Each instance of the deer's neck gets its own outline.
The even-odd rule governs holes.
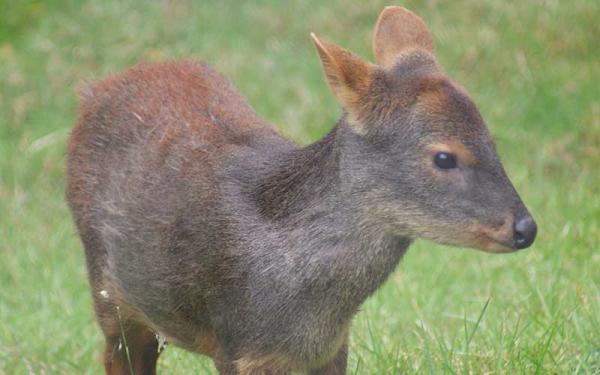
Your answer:
[[[276,161],[268,175],[257,185],[255,197],[260,214],[282,233],[282,241],[286,241],[285,251],[289,251],[297,262],[290,271],[289,278],[303,281],[296,294],[307,294],[303,298],[333,301],[327,314],[342,320],[352,316],[363,301],[383,283],[394,269],[412,240],[386,233],[384,227],[364,215],[369,207],[361,207],[361,195],[348,193],[356,189],[346,189],[341,180],[340,166],[341,136],[337,133],[344,130],[338,125],[333,131],[319,141],[307,147],[290,151]]]
[[[336,127],[330,133],[315,143],[304,148],[294,149],[277,156],[272,162],[257,182],[254,192],[259,213],[267,219],[279,222],[302,217],[309,207],[314,207],[323,204],[328,205],[335,196],[335,190],[339,188],[338,174],[339,157],[336,145]]]

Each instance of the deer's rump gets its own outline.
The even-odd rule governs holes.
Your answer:
[[[225,78],[207,66],[193,62],[174,62],[159,64],[141,64],[122,74],[97,83],[82,91],[82,109],[69,146],[67,197],[85,248],[93,294],[107,291],[128,313],[174,338],[183,346],[198,346],[197,337],[212,329],[204,317],[210,316],[206,301],[219,300],[219,289],[227,290],[243,271],[236,270],[235,239],[231,238],[230,219],[223,208],[223,181],[220,177],[232,162],[232,155],[244,154],[250,157],[291,147],[291,143],[280,136],[259,118]],[[97,311],[107,308],[96,304]]]

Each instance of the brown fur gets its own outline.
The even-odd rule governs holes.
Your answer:
[[[317,50],[329,85],[333,93],[348,112],[352,124],[359,133],[364,133],[365,129],[361,128],[360,115],[363,110],[363,106],[372,78],[371,76],[375,68],[373,65],[366,62],[351,52],[344,49],[332,43],[320,40],[313,34],[310,35]]]
[[[490,252],[501,253],[513,251],[510,243],[507,243],[505,239],[511,236],[513,229],[513,222],[510,214],[508,212],[501,221],[495,225],[484,225],[480,223],[473,223],[469,229],[469,233],[479,233],[475,239],[472,246],[485,249]]]
[[[462,164],[469,166],[475,166],[477,163],[477,159],[469,149],[461,142],[457,140],[447,139],[442,142],[438,143],[432,143],[429,147],[431,151],[430,158],[436,153],[441,152],[445,152],[455,154]]]

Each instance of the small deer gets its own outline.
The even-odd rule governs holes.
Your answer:
[[[402,7],[386,7],[375,25],[373,47],[377,64],[369,63],[355,54],[312,35],[328,83],[344,112],[327,136],[303,148],[283,136],[261,119],[225,78],[205,64],[189,61],[141,64],[83,90],[80,114],[69,141],[67,199],[85,250],[96,314],[106,340],[103,363],[107,374],[154,374],[163,341],[212,358],[220,374],[345,374],[350,324],[362,303],[387,280],[414,239],[421,238],[440,243],[500,253],[530,247],[536,235],[536,225],[506,175],[484,121],[466,91],[442,73],[435,57],[432,38],[422,19]]]

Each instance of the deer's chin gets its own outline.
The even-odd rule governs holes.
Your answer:
[[[464,233],[461,235],[453,234],[446,239],[434,238],[433,241],[440,244],[458,247],[466,247],[490,253],[508,253],[520,250],[513,246],[512,241],[498,239],[490,236],[484,233]]]

